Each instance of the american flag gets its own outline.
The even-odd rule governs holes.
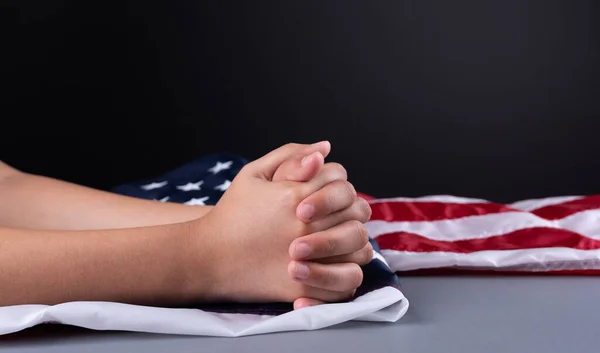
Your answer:
[[[380,260],[384,260],[392,271],[402,275],[431,273],[440,274],[464,273],[472,271],[489,273],[586,274],[600,273],[600,195],[584,196],[566,196],[524,200],[508,204],[495,203],[487,200],[447,195],[426,196],[415,198],[398,197],[394,198],[375,198],[365,194],[358,194],[370,202],[373,213],[371,219],[366,225]],[[228,154],[216,154],[201,158],[159,177],[120,186],[113,190],[118,193],[142,198],[191,204],[215,204],[247,160],[239,156]]]
[[[367,225],[370,235],[379,244],[382,254],[392,269],[401,275],[433,273],[446,274],[471,272],[478,273],[491,273],[580,274],[600,274],[600,195],[553,197],[525,200],[508,204],[495,203],[485,200],[442,195],[416,198],[397,198],[377,199],[369,198],[373,214]]]

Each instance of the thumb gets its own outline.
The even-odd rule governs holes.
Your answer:
[[[318,151],[303,157],[295,157],[287,160],[277,169],[271,181],[291,181],[302,182],[309,181],[317,175],[324,164],[324,156]]]
[[[323,157],[326,157],[329,153],[331,149],[331,145],[327,140],[310,145],[294,144],[287,144],[250,163],[247,166],[250,172],[256,176],[264,179],[271,180],[280,166],[281,166],[287,161],[295,157],[297,158],[307,156],[316,152],[320,152]]]

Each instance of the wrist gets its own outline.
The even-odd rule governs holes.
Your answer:
[[[205,215],[203,217],[190,221],[182,223],[184,240],[180,242],[181,246],[180,267],[185,279],[183,282],[182,295],[189,301],[193,302],[212,301],[220,299],[221,293],[224,291],[221,289],[223,280],[220,279],[219,270],[221,266],[219,263],[220,253],[220,247],[215,243],[216,236]]]

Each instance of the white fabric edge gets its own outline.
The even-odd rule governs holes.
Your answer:
[[[431,252],[424,253],[392,250],[382,250],[382,254],[387,260],[391,269],[395,272],[400,271],[454,267],[468,269],[506,269],[534,271],[588,270],[600,269],[600,250],[582,250],[567,248],[538,248],[534,249],[504,250],[479,251],[471,253]]]
[[[225,314],[208,312],[196,309],[179,309],[152,307],[109,302],[71,302],[52,306],[40,305],[24,305],[0,307],[0,335],[17,332],[44,323],[52,322],[82,327],[94,330],[115,330],[167,334],[235,337],[287,331],[308,330],[315,330],[353,320],[364,321],[396,322],[406,313],[409,305],[408,301],[401,291],[392,287],[385,287],[360,296],[351,302],[327,304],[296,310],[276,316],[248,314]]]

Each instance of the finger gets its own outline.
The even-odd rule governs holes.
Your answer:
[[[349,221],[326,230],[310,234],[302,237],[297,238],[289,245],[289,255],[294,260],[308,260],[317,259],[348,254],[358,251],[368,244],[368,233],[365,227],[361,222],[355,221]]]
[[[296,281],[302,283],[308,286],[334,292],[346,292],[354,290],[361,285],[363,278],[363,272],[359,265],[352,263],[321,264],[314,262],[303,262],[291,261],[288,266],[288,274]],[[322,299],[311,295],[305,295],[308,297]]]
[[[306,223],[321,219],[338,211],[346,209],[352,206],[356,199],[356,191],[351,183],[343,180],[336,180],[326,185],[322,188],[306,198],[299,204],[296,210],[296,214],[299,219]]]
[[[313,261],[315,261],[323,264],[342,263],[355,263],[360,266],[366,265],[372,261],[374,257],[374,253],[373,246],[369,243],[360,250],[349,254],[328,257],[319,259]]]
[[[306,304],[328,303],[343,302],[352,299],[356,293],[356,289],[348,291],[331,291],[319,288],[312,287],[308,286],[304,286],[303,292],[301,297],[297,298],[294,302],[299,301],[298,305],[299,304],[304,304],[301,302],[309,302]]]
[[[305,198],[318,191],[328,184],[334,181],[338,180],[347,181],[347,171],[341,164],[333,162],[329,162],[324,165],[316,176],[310,180],[304,183],[300,187],[300,192]]]
[[[305,145],[290,143],[278,148],[262,157],[246,165],[246,169],[256,176],[268,180],[272,180],[275,172],[285,161],[296,156],[305,156],[318,151],[325,157],[329,154],[331,147],[330,143],[327,140],[310,145]]]
[[[354,202],[350,207],[328,215],[323,218],[314,220],[309,225],[309,232],[312,233],[317,232],[324,229],[328,229],[342,223],[352,220],[356,220],[362,223],[365,223],[371,219],[372,211],[370,204],[366,200],[357,197]]]
[[[316,151],[306,156],[302,156],[294,157],[284,162],[276,171],[271,181],[291,181],[302,182],[307,181],[315,177],[320,171],[324,164],[324,158],[320,151]]]
[[[320,300],[309,298],[304,298],[306,297],[302,298],[299,298],[295,300],[293,304],[294,306],[294,310],[296,310],[307,307],[315,306],[327,303],[325,302]]]

